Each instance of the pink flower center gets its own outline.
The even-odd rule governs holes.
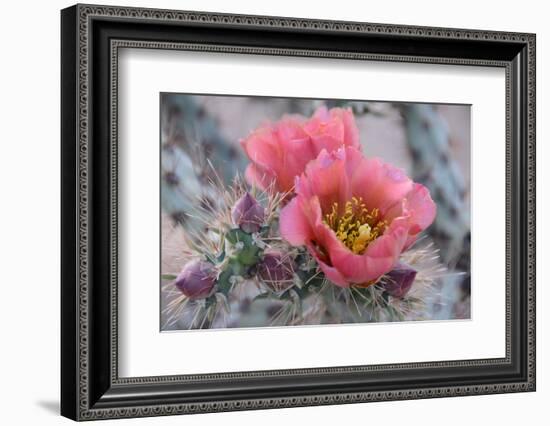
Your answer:
[[[369,210],[366,206],[361,198],[353,197],[351,201],[347,201],[342,210],[337,202],[333,203],[331,211],[325,214],[324,221],[335,233],[338,239],[355,254],[362,254],[366,249],[370,243],[383,234],[388,224],[386,220],[382,220],[378,209],[376,208]]]

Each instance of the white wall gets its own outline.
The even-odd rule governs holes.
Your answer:
[[[0,322],[2,342],[0,346],[0,415],[3,424],[65,424],[69,421],[58,416],[59,372],[59,55],[59,10],[72,3],[59,0],[45,2],[13,1],[2,4],[0,84],[0,189]],[[537,32],[538,160],[538,389],[536,393],[292,409],[150,419],[124,420],[112,424],[176,424],[199,425],[222,424],[257,425],[315,423],[320,425],[351,422],[355,424],[464,425],[488,422],[501,426],[527,423],[544,424],[548,411],[544,409],[550,398],[549,338],[550,326],[550,292],[546,286],[550,278],[545,263],[550,255],[548,218],[550,214],[550,203],[544,185],[550,185],[549,149],[550,126],[545,118],[550,114],[549,78],[550,74],[550,34],[543,0],[508,1],[414,1],[400,0],[371,2],[352,0],[332,2],[281,0],[266,2],[239,0],[211,0],[113,1],[103,0],[104,4],[123,4],[136,6],[334,19],[406,24],[533,32]]]

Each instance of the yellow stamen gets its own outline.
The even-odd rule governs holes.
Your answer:
[[[362,198],[353,197],[351,201],[346,202],[343,211],[340,211],[338,203],[333,203],[330,213],[325,214],[325,222],[336,234],[339,239],[352,251],[357,254],[362,254],[370,243],[384,233],[388,223],[384,220],[380,220],[380,214],[377,208],[370,210],[364,204]]]

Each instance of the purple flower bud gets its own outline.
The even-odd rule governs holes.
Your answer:
[[[263,224],[265,217],[264,208],[247,192],[236,202],[232,209],[232,218],[235,224],[239,226],[244,232],[251,233],[258,232]]]
[[[390,294],[391,296],[401,298],[405,296],[412,286],[418,271],[403,263],[398,263],[393,270],[386,274],[382,280],[381,283],[386,292]]]
[[[206,298],[211,291],[216,281],[216,272],[214,266],[210,263],[199,260],[194,260],[188,263],[187,263],[175,280],[175,285],[183,294],[192,299],[197,299]]]
[[[281,292],[290,288],[293,284],[294,263],[291,258],[276,251],[265,253],[262,261],[258,265],[258,275],[261,280],[275,292]]]

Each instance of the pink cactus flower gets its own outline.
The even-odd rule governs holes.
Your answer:
[[[427,188],[413,181],[401,170],[376,158],[367,158],[355,148],[347,147],[330,153],[323,150],[317,159],[308,164],[304,173],[296,181],[296,196],[280,211],[280,234],[293,246],[305,246],[318,262],[326,277],[335,284],[342,287],[371,285],[395,267],[402,252],[411,246],[420,232],[427,228],[435,219],[436,207]]]
[[[358,130],[356,126],[353,114],[350,109],[334,108],[329,110],[325,107],[319,107],[310,119],[298,115],[284,116],[280,121],[273,123],[266,123],[255,130],[246,138],[241,140],[241,144],[251,162],[246,171],[246,178],[249,184],[265,189],[272,185],[274,189],[280,192],[289,192],[293,190],[295,177],[303,173],[308,162],[316,158],[323,149],[329,152],[336,150],[343,146],[351,146],[360,149]]]

